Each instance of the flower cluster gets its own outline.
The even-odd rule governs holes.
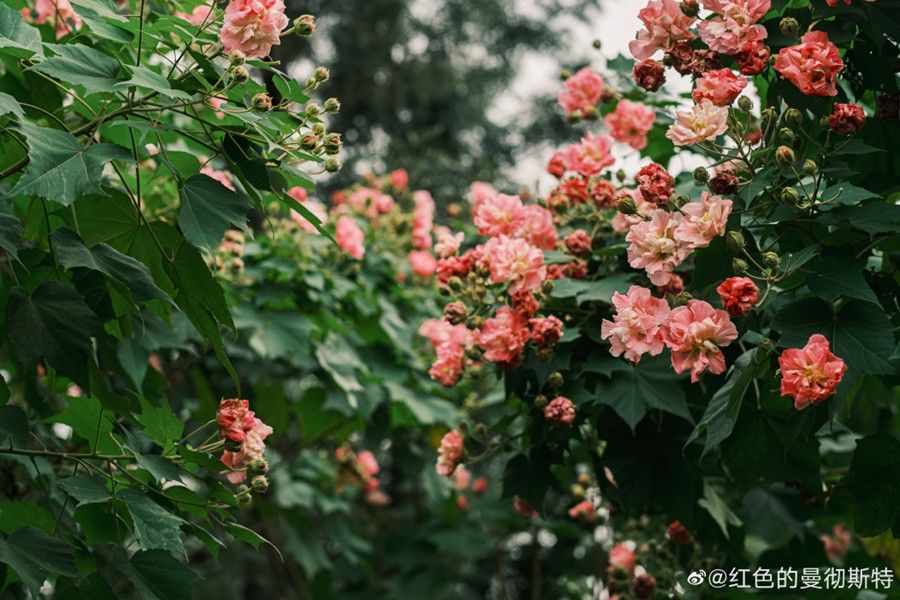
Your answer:
[[[264,459],[265,439],[273,432],[272,428],[261,421],[249,407],[249,401],[240,399],[226,399],[221,401],[218,408],[216,421],[220,438],[225,441],[225,449],[220,460],[229,469],[225,475],[231,483],[238,484],[246,481],[248,472],[258,471],[265,472],[266,468]]]

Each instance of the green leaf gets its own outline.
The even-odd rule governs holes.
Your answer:
[[[883,202],[870,202],[863,206],[847,209],[847,218],[854,227],[873,235],[878,233],[895,232],[900,231],[900,206]]]
[[[61,373],[74,380],[85,389],[89,389],[87,361],[91,347],[91,338],[100,334],[101,327],[97,317],[75,290],[55,281],[49,281],[41,284],[30,297],[22,287],[15,287],[10,291],[6,317],[11,341],[18,357],[27,364],[32,365],[39,358],[43,357]]]
[[[115,144],[101,143],[84,146],[71,134],[51,128],[39,127],[26,121],[21,124],[21,128],[26,137],[29,148],[29,165],[14,187],[7,193],[7,197],[22,195],[38,196],[67,206],[86,193],[93,192],[102,193],[100,185],[103,166],[113,160],[131,162],[131,154],[124,148]]]
[[[50,57],[34,65],[33,69],[67,83],[82,86],[88,94],[100,92],[112,92],[117,90],[118,75],[121,65],[118,60],[100,51],[81,44],[45,44],[56,56]]]
[[[858,441],[857,446],[852,458],[849,471],[840,484],[850,495],[855,532],[862,536],[875,536],[888,529],[892,529],[895,535],[900,531],[900,464],[900,441],[889,433],[879,432],[870,435]]]
[[[98,399],[91,397],[82,397],[80,398],[70,398],[68,409],[48,420],[52,423],[62,423],[70,426],[76,435],[88,443],[91,450],[104,453],[119,453],[120,449],[111,436],[115,420],[113,411],[105,410]]]
[[[151,500],[147,496],[132,489],[127,489],[121,493],[120,497],[124,500],[133,520],[135,534],[140,548],[144,550],[160,549],[175,552],[184,553],[184,548],[181,538],[180,526],[184,522],[181,518],[171,513]]]
[[[0,116],[11,113],[17,117],[22,118],[24,117],[24,112],[18,101],[13,97],[0,91]]]
[[[155,299],[171,301],[168,295],[156,286],[146,265],[102,242],[88,249],[79,236],[71,230],[64,228],[56,231],[52,234],[53,246],[58,261],[66,268],[81,267],[101,272],[112,280],[121,284],[119,288],[126,297],[133,296],[136,301],[145,301]]]
[[[737,527],[741,526],[742,522],[728,506],[727,502],[721,496],[714,485],[707,479],[705,479],[703,492],[704,497],[697,501],[699,505],[706,510],[721,529],[726,539],[730,539],[728,527],[730,525]]]
[[[26,443],[29,438],[29,429],[27,415],[20,407],[12,405],[0,406],[0,445],[21,447]]]
[[[118,83],[116,87],[124,89],[135,86],[159,93],[164,96],[176,99],[188,100],[192,96],[183,91],[172,88],[170,82],[162,75],[144,66],[129,66],[128,68],[131,73],[131,78],[127,81]]]
[[[739,356],[729,373],[727,381],[714,394],[700,420],[686,442],[685,447],[703,436],[704,446],[701,457],[720,444],[731,435],[740,412],[742,402],[748,388],[754,379],[763,375],[768,367],[767,361],[755,362],[756,349],[753,349]]]
[[[4,3],[0,3],[0,52],[7,53],[23,58],[41,53],[41,39],[39,30],[26,23],[21,13]]]
[[[4,213],[0,213],[0,247],[10,255],[14,259],[18,257],[18,245],[21,239],[23,229],[23,225],[16,217]]]
[[[614,373],[610,382],[598,384],[596,395],[600,402],[609,406],[624,420],[633,431],[637,425],[651,409],[658,409],[678,416],[692,422],[683,391],[678,382],[679,377],[672,372],[667,354],[656,357],[646,358],[639,364],[628,363]]]
[[[830,340],[832,352],[847,363],[848,370],[839,389],[839,395],[844,393],[866,374],[890,374],[895,371],[889,360],[896,344],[891,323],[879,305],[859,300],[850,300],[835,311],[829,303],[817,298],[806,298],[788,305],[777,314],[771,327],[782,334],[777,344],[782,347],[803,347],[811,334],[820,333]]]
[[[36,527],[28,526],[16,530],[7,538],[0,537],[0,562],[5,563],[16,572],[35,597],[38,597],[38,592],[44,581],[54,575],[61,575],[69,577],[78,577],[78,572],[75,566],[73,549],[69,544],[44,532]]]
[[[454,425],[458,420],[457,410],[450,402],[418,392],[414,392],[407,387],[391,381],[385,381],[384,384],[387,389],[390,401],[407,409],[415,418],[418,423],[427,425],[440,423],[449,426]],[[394,418],[392,415],[392,423]]]
[[[113,21],[124,23],[128,20],[126,17],[116,12],[114,7],[103,0],[71,0],[72,5],[79,9],[79,13],[92,14]]]
[[[330,333],[316,348],[316,356],[321,366],[331,377],[338,386],[345,392],[350,406],[355,410],[359,408],[357,394],[364,392],[365,388],[361,385],[357,377],[357,372],[366,369],[358,356],[346,339]]]
[[[142,600],[192,600],[194,596],[192,588],[199,579],[196,573],[166,552],[158,550],[136,552],[123,568],[129,579],[135,586]]]
[[[249,346],[264,359],[288,358],[298,355],[308,355],[309,338],[312,332],[312,323],[306,316],[295,312],[258,310],[248,305],[242,305],[234,311],[235,327],[240,330],[250,330]]]
[[[86,475],[82,474],[63,479],[58,481],[58,485],[64,489],[66,493],[77,501],[77,506],[98,503],[102,503],[112,499],[113,495],[109,492],[106,486],[107,478],[94,475]]]
[[[184,428],[184,424],[172,411],[171,407],[166,403],[159,406],[154,406],[141,397],[140,402],[142,411],[140,415],[135,415],[135,419],[143,426],[143,432],[153,441],[160,445],[165,451],[174,446],[174,442],[181,438]]]
[[[856,205],[865,200],[881,197],[878,195],[868,190],[843,182],[828,188],[820,193],[817,199],[819,201],[831,201],[827,204],[821,205],[821,210],[827,211],[842,205],[847,206],[851,206]]]
[[[805,271],[809,274],[806,283],[810,290],[818,296],[830,302],[834,301],[840,298],[855,298],[877,304],[878,300],[863,275],[866,265],[865,260],[857,260],[847,254],[831,254],[822,258],[816,269]]]
[[[333,243],[337,243],[332,233],[324,225],[321,220],[302,203],[287,195],[279,192],[276,196],[288,209],[296,211],[305,219],[315,227],[318,232],[330,239]]]
[[[747,493],[743,500],[743,510],[746,535],[744,542],[745,548],[750,556],[756,558],[769,549],[775,547],[783,547],[793,538],[802,536],[804,531],[804,525],[796,519],[782,501],[769,491],[761,488],[754,488]]]
[[[53,513],[44,506],[33,502],[21,500],[13,501],[0,501],[0,532],[8,534],[26,525],[32,525],[49,533],[53,531],[55,520]]]
[[[225,523],[225,529],[235,537],[251,545],[254,549],[258,549],[261,545],[265,544],[271,547],[278,555],[283,563],[284,559],[278,548],[270,541],[258,533],[236,522]]]
[[[246,216],[250,206],[246,199],[241,195],[228,189],[219,182],[204,174],[198,174],[186,179],[181,190],[181,203],[178,213],[178,223],[186,239],[196,246],[207,249],[211,252],[215,251],[222,239],[224,233],[229,226],[234,226],[242,229],[246,228]]]

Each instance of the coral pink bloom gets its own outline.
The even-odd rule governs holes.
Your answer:
[[[714,139],[725,132],[727,128],[728,108],[715,106],[710,100],[705,99],[688,110],[676,111],[676,120],[666,133],[666,137],[673,141],[674,145],[683,146],[696,144],[707,140]]]
[[[464,441],[462,434],[456,430],[451,430],[442,437],[438,451],[439,454],[436,465],[436,470],[441,476],[449,477],[453,474],[462,456]]]
[[[456,384],[462,375],[465,365],[465,349],[461,344],[448,343],[437,346],[436,351],[436,358],[429,370],[429,376],[434,380],[446,387],[451,387]]]
[[[256,417],[252,411],[247,410],[247,400],[225,400],[221,403],[217,418],[221,435],[234,442],[239,442],[233,435],[239,428],[243,433],[239,451],[225,450],[219,460],[231,470],[225,474],[230,482],[235,484],[240,483],[246,479],[246,470],[249,464],[255,460],[262,459],[265,448],[264,440],[273,433],[273,429]]]
[[[713,18],[701,21],[699,25],[700,36],[710,49],[718,53],[731,55],[739,53],[746,45],[760,42],[767,37],[767,31],[763,26],[755,24],[770,10],[771,0],[703,0],[703,5],[717,14]]]
[[[621,100],[614,111],[605,117],[604,122],[610,129],[612,138],[619,142],[626,143],[636,150],[641,150],[647,146],[647,134],[652,127],[656,119],[655,112],[644,104],[627,100]]]
[[[460,345],[468,347],[474,344],[475,340],[474,333],[463,324],[453,325],[446,321],[441,319],[428,319],[422,323],[418,331],[419,335],[430,340],[434,348],[445,344]]]
[[[636,59],[643,60],[650,58],[658,49],[667,50],[675,43],[679,41],[689,41],[696,37],[689,29],[696,19],[685,15],[681,10],[676,0],[650,0],[646,6],[639,11],[639,18],[646,28],[639,32],[636,39],[629,42],[629,50]]]
[[[246,434],[254,428],[255,422],[255,413],[249,409],[249,401],[238,399],[223,399],[220,403],[217,413],[217,424],[220,437],[236,442],[241,443],[246,439]]]
[[[759,298],[759,290],[756,284],[750,279],[746,277],[733,277],[725,280],[716,288],[725,309],[732,317],[739,317],[743,316],[755,305]]]
[[[224,99],[213,96],[208,99],[208,103],[211,108],[215,111],[215,114],[218,119],[224,119],[225,113],[220,110],[225,103]]]
[[[357,454],[357,462],[361,469],[370,477],[378,474],[380,470],[380,467],[373,453],[368,450],[363,450]]]
[[[397,169],[391,172],[388,176],[391,186],[398,191],[404,191],[408,188],[409,182],[409,176],[407,170],[400,168],[402,169]]]
[[[545,250],[553,250],[557,244],[557,233],[552,214],[549,210],[536,204],[525,205],[522,214],[522,223],[514,233],[515,237],[522,238],[538,248]]]
[[[431,232],[433,227],[433,223],[435,207],[434,201],[430,193],[424,190],[420,190],[413,193],[415,207],[413,212],[411,240],[413,246],[421,250],[427,250],[431,248],[432,242]]]
[[[226,52],[239,51],[243,52],[247,58],[260,58],[268,55],[273,45],[280,45],[280,32],[287,27],[289,20],[284,14],[285,6],[283,0],[231,0],[225,10],[224,20],[220,34],[220,40]]]
[[[472,476],[470,471],[463,464],[458,465],[453,474],[454,485],[458,491],[465,491],[470,485]]]
[[[617,292],[612,296],[612,303],[616,311],[612,321],[604,320],[601,325],[601,338],[610,340],[612,356],[624,355],[626,359],[635,363],[639,362],[643,354],[648,353],[652,356],[660,354],[664,347],[662,329],[670,311],[668,304],[664,299],[653,298],[649,289],[632,285],[624,295]]]
[[[314,234],[318,233],[318,229],[307,219],[295,210],[291,210],[290,216],[292,221],[298,225],[304,232]],[[328,217],[325,205],[317,201],[311,200],[303,203],[304,207],[308,209],[323,224]]]
[[[473,205],[473,211],[479,207],[483,202],[497,195],[498,193],[496,189],[489,183],[478,181],[471,183],[469,189]]]
[[[590,501],[584,500],[571,507],[568,511],[568,514],[570,518],[587,523],[592,522],[596,516],[596,509]]]
[[[544,408],[544,416],[547,421],[553,425],[571,425],[574,421],[576,417],[576,411],[573,402],[569,399],[563,396],[558,396],[549,402]]]
[[[435,272],[437,261],[436,259],[429,251],[411,251],[408,255],[408,261],[414,273],[424,277],[431,277]]]
[[[543,254],[540,249],[521,239],[502,236],[498,238],[492,238],[484,247],[485,260],[490,271],[490,278],[493,283],[510,282],[510,293],[516,293],[522,291],[531,291],[538,288],[546,277],[546,271]]]
[[[530,335],[526,318],[508,306],[502,306],[493,317],[486,320],[481,330],[478,343],[484,353],[483,355],[486,360],[503,364],[512,364],[519,358]]]
[[[176,12],[175,15],[185,20],[198,27],[202,27],[205,23],[209,24],[212,20],[211,14],[213,11],[213,5],[201,5],[194,8],[192,12],[189,14],[181,12]]]
[[[657,209],[656,205],[643,199],[643,197],[639,189],[637,190],[621,190],[626,194],[631,196],[635,200],[637,212],[632,215],[627,215],[617,211],[610,223],[614,231],[627,234],[631,227],[648,219],[652,216],[653,212]]]
[[[513,233],[522,225],[525,214],[524,207],[520,197],[497,193],[483,199],[474,206],[473,221],[481,235],[496,236]]]
[[[347,254],[357,260],[362,260],[365,254],[364,241],[364,234],[356,222],[353,218],[345,215],[339,218],[336,227],[335,238],[340,248]]]
[[[835,393],[847,370],[845,362],[831,352],[828,340],[822,334],[813,334],[802,349],[786,349],[779,358],[779,364],[782,374],[781,395],[793,397],[796,410],[800,410],[811,404],[819,403]]]
[[[235,188],[230,176],[227,171],[222,171],[216,170],[207,164],[201,168],[200,173],[205,175],[217,181],[230,190],[235,192]]]
[[[566,169],[576,171],[587,178],[598,174],[605,168],[615,163],[614,158],[610,155],[611,141],[609,137],[604,135],[595,136],[588,131],[579,144],[572,144],[565,149]]]
[[[732,201],[703,191],[700,202],[690,202],[684,205],[680,209],[684,217],[676,229],[675,234],[677,238],[694,249],[708,246],[714,238],[724,235],[728,218],[732,209]]]
[[[563,90],[558,97],[558,101],[568,115],[578,112],[585,113],[596,106],[603,94],[604,86],[602,78],[589,67],[584,67],[565,81]]]
[[[618,544],[609,551],[609,563],[611,568],[616,569],[621,569],[629,573],[634,571],[636,564],[636,556],[632,548],[633,544],[624,542]]]
[[[804,95],[819,96],[833,96],[837,95],[836,82],[837,74],[843,69],[844,63],[839,54],[838,49],[829,39],[827,33],[820,31],[811,31],[802,36],[800,45],[782,49],[777,56],[774,65],[775,69],[797,87]]]
[[[464,239],[464,232],[459,232],[455,234],[448,228],[444,226],[439,226],[436,230],[436,235],[437,241],[434,247],[436,254],[442,258],[456,255]]]
[[[690,247],[676,237],[675,231],[680,222],[680,213],[670,213],[664,210],[659,209],[654,212],[650,221],[642,221],[632,226],[625,238],[630,244],[627,252],[629,263],[634,268],[644,269],[653,284],[659,286],[666,285],[671,278],[673,269],[684,261],[691,252]]]
[[[705,301],[690,300],[687,305],[676,308],[671,311],[664,334],[666,344],[671,351],[673,367],[677,373],[691,370],[691,381],[695,383],[699,380],[700,374],[707,370],[714,374],[724,373],[726,366],[724,356],[720,348],[728,345],[739,336],[737,330],[725,311],[715,309]]]
[[[729,106],[747,85],[746,79],[738,76],[730,69],[724,68],[706,71],[696,82],[692,95],[695,102],[699,103],[706,99],[718,106]]]
[[[53,24],[55,31],[56,39],[60,39],[70,32],[75,31],[80,29],[82,25],[82,19],[76,12],[68,0],[35,0],[35,9],[36,15],[35,23],[39,25],[47,23]]]
[[[531,337],[533,342],[540,346],[550,346],[557,343],[563,337],[563,324],[561,320],[556,317],[551,315],[546,317],[538,317],[529,319],[529,324],[531,327]]]

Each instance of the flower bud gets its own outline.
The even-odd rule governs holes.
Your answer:
[[[330,76],[330,72],[327,68],[323,66],[319,66],[314,70],[313,75],[314,79],[318,82],[324,82],[328,80]]]
[[[620,169],[616,171],[615,175],[616,179],[620,182],[622,182],[626,179],[627,175],[624,170]]]
[[[775,155],[777,162],[783,166],[788,166],[794,163],[796,158],[793,150],[787,146],[781,146],[777,148]]]
[[[301,141],[301,147],[305,150],[311,150],[317,147],[319,142],[319,138],[311,133],[309,133],[302,136]]]
[[[559,372],[554,372],[549,375],[548,380],[548,385],[553,388],[557,388],[561,387],[564,383],[564,379],[563,375]]]
[[[781,260],[777,253],[769,251],[763,254],[763,262],[765,266],[772,269],[776,269],[780,266]]]
[[[474,316],[470,321],[472,328],[477,329],[481,329],[484,324],[484,318],[481,316]],[[475,356],[470,358],[476,359],[480,357],[480,355]],[[472,350],[479,350],[475,346]]]
[[[752,110],[753,106],[753,102],[749,98],[745,96],[741,96],[738,100],[738,107],[742,110],[748,112]]]
[[[248,464],[248,470],[253,472],[266,473],[269,467],[267,462],[263,459],[255,459]]]
[[[593,39],[592,44],[593,48],[598,50],[602,48],[602,43],[600,39]]]
[[[637,207],[635,202],[633,198],[628,197],[623,199],[619,202],[618,207],[619,212],[625,215],[633,215],[637,213]]]
[[[707,169],[703,167],[697,167],[693,172],[693,177],[695,181],[699,184],[706,183],[710,179],[709,173]]]
[[[228,59],[231,66],[236,66],[243,65],[246,60],[246,55],[242,51],[238,50],[234,50],[228,54]]]
[[[453,291],[459,291],[463,288],[463,283],[460,277],[456,276],[453,276],[448,279],[447,283],[449,288]]]
[[[779,30],[785,35],[792,37],[796,37],[799,31],[799,23],[795,18],[791,17],[786,17],[781,19],[779,23]]]
[[[308,14],[304,14],[295,19],[293,25],[297,34],[303,36],[309,36],[313,34],[316,28],[316,20],[314,16]]]
[[[767,353],[772,352],[775,348],[775,344],[771,339],[767,337],[763,337],[759,342],[758,347]]]
[[[326,126],[322,122],[318,122],[313,124],[312,129],[313,134],[320,137],[325,135],[326,131]]]
[[[548,399],[544,394],[540,394],[535,397],[533,404],[536,409],[542,409],[548,405]]]
[[[306,105],[305,110],[306,114],[310,116],[315,117],[321,114],[322,109],[317,103],[311,102]]]
[[[592,106],[582,111],[582,115],[584,119],[589,120],[597,120],[599,117],[599,112],[597,108]]]
[[[802,166],[803,172],[808,175],[815,175],[818,170],[818,166],[815,161],[811,160],[812,159],[807,159]]]
[[[332,132],[326,135],[323,141],[324,148],[327,154],[334,155],[341,151],[342,143],[341,134]]]
[[[566,69],[562,69],[559,74],[560,79],[564,81],[568,79],[573,76],[573,74],[571,70]]]
[[[446,305],[444,309],[444,317],[450,324],[455,325],[462,323],[466,320],[468,313],[466,305],[459,301],[455,301]]]
[[[244,495],[238,495],[236,499],[238,504],[239,508],[246,509],[250,508],[253,503],[253,498],[249,493]]]
[[[671,199],[669,203],[674,209],[678,209],[691,201],[690,197],[686,195],[679,195]]]
[[[679,5],[680,10],[685,16],[690,17],[696,17],[699,13],[700,8],[697,0],[683,0]]]
[[[781,190],[780,195],[780,199],[783,203],[788,204],[796,204],[800,197],[799,193],[796,188],[790,187],[786,187]]]
[[[747,274],[749,267],[748,263],[744,260],[739,258],[734,258],[732,261],[732,269],[736,274],[740,275]]]
[[[554,284],[552,280],[544,280],[541,285],[541,289],[543,293],[548,295],[552,292]]]
[[[325,159],[323,165],[326,172],[332,173],[336,173],[341,169],[341,165],[340,161],[333,157],[329,157]]]
[[[782,128],[779,132],[778,136],[780,141],[785,144],[791,144],[795,139],[795,135],[792,129],[788,128]]]
[[[254,95],[252,101],[254,109],[258,110],[263,112],[271,110],[272,106],[272,98],[268,94],[264,93],[259,93]]]
[[[803,113],[799,110],[795,108],[789,108],[785,113],[785,122],[794,127],[802,125],[803,121]]]
[[[232,77],[235,82],[241,83],[245,82],[249,80],[250,76],[249,72],[246,67],[242,66],[238,66],[233,68],[232,73]]]
[[[269,483],[267,477],[264,475],[257,475],[252,478],[251,482],[251,486],[253,490],[259,493],[263,493],[268,489]]]
[[[324,100],[324,109],[326,113],[336,113],[340,111],[341,106],[340,101],[336,98],[332,97]]]
[[[732,230],[727,233],[726,241],[728,248],[735,252],[741,252],[745,246],[746,242],[742,232],[736,230]]]

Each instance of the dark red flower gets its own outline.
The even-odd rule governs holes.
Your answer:
[[[834,131],[840,135],[851,135],[857,132],[863,127],[866,118],[863,109],[858,104],[852,103],[838,103],[834,105],[833,113],[828,118],[828,124]]]
[[[675,194],[674,183],[674,178],[668,173],[664,167],[654,162],[642,168],[636,175],[636,180],[644,200],[656,204],[664,204]]]
[[[637,85],[648,91],[653,92],[659,89],[665,82],[664,66],[660,63],[652,59],[646,59],[637,63],[633,69],[633,77]]]
[[[759,290],[756,284],[750,279],[746,277],[732,277],[722,282],[716,289],[722,301],[723,306],[728,313],[732,316],[738,317],[742,316],[755,305],[759,298]]]

